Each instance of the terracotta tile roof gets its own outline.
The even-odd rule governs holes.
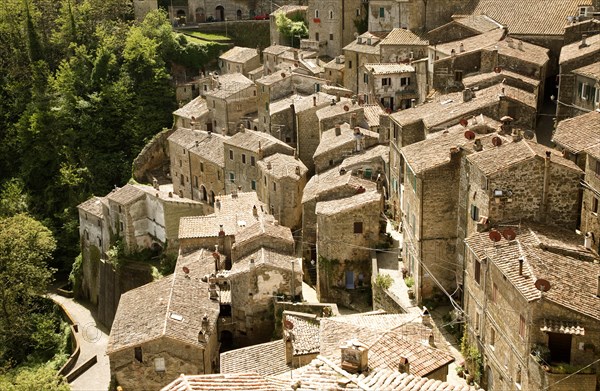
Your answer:
[[[345,123],[340,126],[341,135],[336,135],[336,128],[332,128],[325,131],[321,134],[321,138],[318,146],[313,155],[314,159],[327,154],[336,149],[343,148],[347,149],[349,155],[352,154],[356,146],[356,142],[355,129],[350,128],[349,124]],[[377,142],[379,137],[378,133],[362,128],[360,128],[361,139],[366,143],[371,145]]]
[[[179,257],[173,274],[169,276],[124,293],[121,297],[109,338],[107,354],[111,354],[126,348],[138,345],[157,338],[165,337],[196,346],[203,346],[198,340],[198,334],[202,329],[202,318],[205,314],[209,317],[210,327],[210,332],[216,332],[216,323],[219,311],[218,303],[210,300],[207,291],[209,285],[200,279],[211,270],[212,254],[204,250],[200,250]],[[188,275],[183,270],[184,266],[190,270]]]
[[[596,144],[595,146],[587,148],[585,151],[587,154],[598,160],[600,160],[600,144]]]
[[[336,200],[318,202],[316,206],[316,214],[330,216],[340,213],[346,212],[367,205],[372,205],[375,209],[380,203],[381,205],[382,195],[376,191],[370,191],[354,195],[354,196]]]
[[[572,71],[573,73],[594,79],[598,81],[600,80],[600,57],[598,61],[592,64],[578,68]]]
[[[226,390],[249,391],[253,390],[268,391],[277,391],[281,390],[281,382],[269,380],[262,376],[254,373],[236,373],[234,374],[186,375],[182,375],[168,385],[161,389],[161,391],[205,391]]]
[[[116,189],[112,191],[106,197],[107,199],[115,202],[122,205],[127,205],[132,203],[144,197],[145,197],[146,193],[137,187],[130,184],[126,184],[125,186]]]
[[[344,174],[339,174],[339,168],[335,167],[320,174],[315,174],[309,181],[305,187],[303,192],[302,203],[308,202],[316,198],[321,194],[328,193],[344,187],[350,187],[357,189],[361,186],[365,188],[368,191],[376,189],[376,185],[374,182],[353,176],[349,170]]]
[[[463,13],[471,13],[475,15],[486,15],[498,22],[507,25],[510,34],[533,35],[562,35],[567,24],[567,16],[574,16],[579,14],[579,5],[592,5],[592,0],[529,0],[525,2],[521,0],[471,0],[470,4],[466,7]]]
[[[497,22],[493,20],[493,19],[486,15],[468,15],[470,16],[458,17],[454,18],[454,22],[470,29],[476,32],[482,33],[493,30],[502,26]]]
[[[372,32],[365,32],[356,39],[342,49],[360,53],[371,54],[375,54],[379,55],[380,51],[379,45],[381,41],[388,33],[380,33],[376,34]],[[366,43],[371,39],[371,44]],[[361,43],[358,43],[360,39]]]
[[[294,149],[282,141],[267,133],[244,128],[244,131],[239,132],[224,141],[224,145],[230,145],[257,153],[262,149],[266,157],[275,145],[276,146],[289,152],[289,154],[293,154]]]
[[[403,373],[385,368],[378,368],[354,376],[339,367],[339,363],[322,356],[318,357],[308,365],[294,370],[288,384],[298,391],[313,390],[327,390],[332,391],[355,390],[378,391],[384,390],[407,391],[475,391],[475,388],[467,386],[456,386],[442,381],[429,379]],[[286,373],[276,377],[280,380],[291,375]]]
[[[363,104],[364,114],[365,118],[369,127],[375,127],[380,125],[380,115],[386,114],[384,110],[380,105],[376,104]]]
[[[179,225],[179,238],[184,239],[208,237],[213,237],[218,236],[221,224],[226,235],[235,235],[246,227],[251,225],[260,219],[273,220],[273,216],[267,215],[265,205],[259,201],[255,192],[239,192],[237,196],[233,197],[231,195],[217,196],[215,203],[215,211],[212,215],[203,216],[181,217]],[[253,216],[253,207],[256,205],[258,212],[258,217]]]
[[[414,67],[410,65],[406,64],[394,63],[368,63],[363,65],[364,67],[374,75],[398,74],[401,73],[411,73],[415,71]]]
[[[501,83],[504,78],[512,79],[521,81],[532,86],[536,88],[541,84],[540,80],[521,75],[517,73],[504,69],[502,69],[500,73],[493,72],[481,73],[467,76],[463,78],[463,83],[465,87],[470,88],[476,87],[479,83],[486,82],[495,81],[494,85],[495,83]]]
[[[325,70],[326,69],[330,69],[343,70],[345,66],[345,59],[344,55],[340,55],[335,58],[324,65]],[[341,60],[337,60],[338,57]]]
[[[329,104],[337,98],[333,95],[322,92],[318,92],[318,93],[307,96],[301,96],[300,98],[293,100],[292,104],[293,102],[295,108],[295,112],[298,113],[308,110],[312,109],[314,106],[314,102],[313,97],[317,97],[316,105],[322,107],[326,104]]]
[[[506,169],[514,165],[519,164],[532,159],[545,159],[547,151],[552,154],[551,164],[558,164],[576,171],[581,171],[577,165],[571,161],[564,158],[560,152],[527,140],[522,140],[518,142],[504,143],[499,147],[485,149],[478,153],[467,156],[468,161],[479,169],[485,176],[489,176]]]
[[[577,41],[572,43],[568,45],[562,46],[559,59],[559,65],[575,59],[593,54],[595,54],[596,61],[600,61],[600,34],[597,34],[586,38],[586,46],[581,48],[581,41]]]
[[[330,105],[320,109],[316,113],[318,120],[321,121],[321,120],[346,114],[348,113],[359,112],[363,110],[363,107],[356,103],[352,104],[351,99],[346,98],[342,98],[338,103],[337,101],[334,105]],[[348,110],[345,110],[347,106]]]
[[[217,87],[206,92],[205,95],[209,97],[224,99],[234,96],[247,88],[254,87],[254,82],[242,74],[240,73],[230,73],[218,76],[217,83]],[[249,97],[245,99],[252,99]]]
[[[272,45],[267,47],[263,50],[263,54],[268,54],[279,55],[287,51],[292,49],[291,47],[280,45]]]
[[[485,232],[472,235],[464,240],[468,246],[479,259],[486,258],[494,263],[526,300],[531,301],[539,299],[542,293],[533,285],[537,279],[542,278],[550,282],[552,288],[544,294],[544,299],[552,302],[589,317],[600,320],[600,297],[596,296],[597,292],[598,275],[600,275],[600,264],[576,259],[571,256],[578,251],[572,251],[572,245],[568,240],[573,234],[563,229],[556,227],[545,227],[546,231],[555,232],[547,236],[543,233],[539,235],[536,227],[524,226],[517,230],[516,240],[508,241],[503,238],[495,244],[488,237],[489,233]],[[583,238],[579,237],[579,252],[598,258],[581,246]],[[524,259],[523,268],[523,275],[519,275],[519,258]],[[565,246],[559,246],[562,236]]]
[[[282,178],[287,177],[293,180],[298,180],[303,176],[305,176],[308,170],[303,162],[293,156],[277,153],[261,160],[257,163],[264,174],[277,178]],[[298,166],[299,172],[297,169]]]
[[[296,262],[295,271],[297,275],[303,274],[297,262],[298,258],[296,256],[288,254],[284,254],[266,247],[262,247],[254,252],[241,258],[234,262],[231,269],[228,274],[230,276],[236,275],[236,274],[248,272],[252,259],[255,266],[258,267],[265,265],[291,271],[292,269],[292,263]]]
[[[256,345],[221,353],[220,358],[220,366],[221,374],[254,373],[262,376],[279,374],[290,369],[286,364],[285,347],[285,342],[282,340],[275,341]]]
[[[572,322],[568,322],[556,320],[544,319],[542,327],[540,327],[540,331],[547,332],[559,333],[564,334],[581,335],[585,335],[585,329],[577,324]]]
[[[600,112],[594,111],[573,118],[569,118],[559,122],[554,133],[552,141],[561,147],[566,149],[571,152],[577,154],[600,143]]]
[[[319,328],[320,323],[317,319],[315,315],[309,314],[299,313],[284,311],[283,317],[285,321],[291,322],[293,329],[284,331],[292,338],[293,354],[296,355],[302,355],[314,353],[318,353],[320,345]]]
[[[224,153],[223,142],[229,137],[214,133],[209,134],[205,131],[193,130],[185,128],[178,128],[168,139],[168,141],[187,149],[193,154],[213,163],[220,167],[224,167]]]
[[[460,125],[453,126],[445,131],[433,133],[428,135],[427,139],[401,148],[401,152],[404,158],[414,173],[422,173],[446,164],[451,163],[451,157],[450,148],[457,147],[472,153],[475,141],[466,139],[464,135],[469,128],[476,134],[476,138],[481,140],[484,150],[494,148],[491,139],[497,135],[496,131],[501,124],[487,117],[480,116],[469,119],[469,123],[467,127]],[[503,138],[504,142],[508,142],[508,139]]]
[[[537,100],[534,94],[506,85],[497,84],[480,90],[475,92],[475,97],[471,100],[467,102],[463,102],[462,93],[453,93],[436,96],[432,102],[427,103],[391,114],[391,118],[400,125],[406,125],[416,123],[421,121],[427,130],[450,122],[458,123],[461,118],[479,114],[482,108],[498,104],[503,87],[504,89],[504,95],[525,105],[533,108],[537,108]]]
[[[202,96],[198,96],[182,107],[176,110],[173,114],[180,117],[185,118],[191,119],[193,117],[200,117],[205,114],[209,112],[207,106],[206,101]]]
[[[380,45],[410,45],[412,46],[419,45],[428,46],[429,42],[410,31],[406,29],[400,28],[395,28],[381,41]]]
[[[410,373],[416,376],[425,377],[435,371],[451,363],[455,360],[453,356],[443,351],[431,347],[419,342],[415,342],[405,338],[402,333],[391,331],[382,335],[379,340],[369,347],[369,367],[373,368],[386,367],[392,370],[396,370],[399,366],[400,357],[406,357],[410,365]]]
[[[252,48],[237,46],[235,46],[229,50],[221,55],[218,59],[239,63],[244,63],[250,60],[259,55],[256,48]]]
[[[258,238],[267,241],[271,239],[277,239],[281,241],[285,241],[293,247],[294,241],[290,228],[280,225],[276,225],[271,222],[263,220],[261,220],[247,226],[236,234],[233,247],[239,247]]]
[[[82,210],[95,216],[102,218],[103,216],[102,210],[103,208],[103,203],[106,203],[106,197],[100,197],[92,196],[91,198],[83,202],[76,207]]]

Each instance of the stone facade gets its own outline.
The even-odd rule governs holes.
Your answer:
[[[409,65],[397,64],[365,64],[361,70],[363,81],[359,86],[359,94],[366,95],[366,103],[380,103],[383,107],[392,111],[409,108],[418,100],[419,96],[417,86],[417,81],[414,67]]]
[[[586,156],[585,173],[584,180],[585,184],[583,188],[581,212],[581,225],[580,230],[585,234],[590,236],[588,246],[593,248],[597,251],[600,250],[600,220],[598,217],[598,204],[600,197],[598,197],[600,186],[600,179],[599,175],[600,167],[600,155],[598,146],[594,146],[587,150]]]
[[[320,301],[331,301],[350,306],[355,295],[365,295],[360,288],[366,288],[370,284],[371,268],[371,262],[370,249],[379,241],[380,227],[380,215],[383,209],[383,203],[381,194],[377,192],[363,192],[342,200],[321,201],[316,204],[317,228],[317,253],[318,257],[317,266],[318,276],[317,293]]]
[[[354,20],[362,18],[362,3],[358,0],[331,0],[326,2],[315,0],[308,0],[308,6],[307,13],[309,33],[309,39],[318,42],[320,49],[319,54],[328,56],[332,58],[342,53],[342,48],[353,40],[356,29]]]
[[[367,32],[357,37],[352,43],[343,48],[343,52],[345,61],[344,77],[343,82],[344,87],[358,94],[358,86],[362,81],[360,78],[360,70],[363,65],[369,63],[380,63],[380,51],[379,44],[381,40],[380,36]]]
[[[337,86],[343,86],[344,80],[344,76],[345,60],[343,55],[339,55],[332,60],[324,66],[324,78],[329,81],[332,85]]]
[[[219,66],[221,74],[236,73],[240,73],[247,77],[248,77],[249,72],[261,66],[260,57],[260,52],[256,49],[236,46],[224,53],[219,58]]]
[[[212,130],[223,134],[231,135],[235,133],[239,126],[249,126],[248,120],[248,116],[256,112],[257,96],[257,89],[254,83],[241,74],[235,73],[219,76],[216,88],[205,93],[207,106],[212,113],[213,125]]]

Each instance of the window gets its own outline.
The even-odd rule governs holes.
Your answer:
[[[329,36],[329,40],[333,41],[334,39],[334,35],[330,33]]]
[[[351,69],[352,67],[352,61],[350,61],[352,60],[348,61],[348,68]]]
[[[493,348],[494,348],[495,342],[495,336],[496,332],[494,328],[495,327],[490,327],[489,345]]]
[[[480,330],[480,314],[477,310],[475,313],[475,330],[478,331]]]
[[[257,181],[253,180],[251,182],[251,188],[252,190],[256,190],[256,182]]]
[[[216,106],[216,104],[214,100],[213,99],[212,104],[213,108],[217,107]]]
[[[120,230],[123,231],[124,231],[124,223],[122,222],[120,222]]]
[[[463,72],[461,71],[455,71],[455,75],[454,80],[457,82],[461,82],[463,77]]]
[[[276,184],[277,183],[273,182],[273,191],[274,191],[278,190],[276,188]]]
[[[478,221],[479,219],[479,210],[477,206],[473,205],[471,205],[471,219],[474,221]]]
[[[319,10],[315,10],[315,14],[314,12],[315,16],[313,17],[318,18],[319,18]]]
[[[403,86],[409,86],[410,84],[410,77],[402,77],[400,80],[400,85]]]
[[[229,181],[232,183],[236,182],[235,181],[235,174],[232,172],[230,172],[229,175]]]
[[[382,81],[382,86],[391,86],[391,78],[383,78]]]
[[[184,181],[184,175],[181,175],[180,178],[180,185],[181,185],[183,186],[185,182]]]
[[[580,89],[580,96],[582,100],[586,100],[588,99],[589,87],[587,84],[588,83],[579,83]]]
[[[319,33],[317,33],[319,32],[315,33],[315,40],[318,41],[319,41]]]
[[[233,150],[229,150],[229,159],[232,160],[234,159],[234,154]]]
[[[195,188],[198,188],[198,177],[196,176],[194,176],[194,184]]]
[[[480,279],[481,281],[481,264],[479,260],[475,259],[474,264],[474,277],[475,281],[479,284],[481,284]]]
[[[251,166],[255,166],[255,157],[253,156],[250,157],[250,162]]]
[[[365,73],[363,75],[363,80],[365,84],[368,84],[368,75],[369,74]]]
[[[525,339],[526,331],[526,326],[525,317],[522,315],[520,315],[519,332],[520,337],[523,339]]]
[[[202,161],[200,164],[200,171],[203,172],[204,172],[204,167]]]
[[[497,303],[497,299],[498,291],[496,283],[494,283],[492,289],[492,301],[493,303]]]
[[[593,196],[592,205],[592,211],[593,213],[597,213],[598,211],[598,198],[594,197]]]
[[[333,19],[333,14],[334,14],[332,9],[331,11],[330,9],[329,14],[329,19]]]
[[[360,16],[361,12],[360,8],[357,8],[356,11],[356,15],[357,17]]]
[[[245,164],[246,162],[246,155],[244,154],[242,154],[242,163]]]
[[[363,223],[361,222],[354,222],[353,229],[354,227],[354,232],[355,234],[359,234],[363,233]]]
[[[141,347],[135,347],[134,350],[134,356],[137,362],[143,362],[142,349]]]
[[[155,372],[165,372],[166,368],[165,367],[165,359],[161,357],[158,357],[154,359]]]
[[[381,18],[385,18],[385,9],[382,7],[380,7],[379,10],[379,17]]]
[[[180,158],[179,162],[179,166],[182,167],[182,161]]]

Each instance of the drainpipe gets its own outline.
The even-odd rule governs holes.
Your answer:
[[[191,157],[190,153],[192,148],[188,148],[187,152],[189,171],[190,188],[191,194],[191,200],[194,200],[193,189],[193,181],[192,170]]]
[[[543,188],[541,208],[540,215],[540,220],[545,222],[546,218],[547,205],[548,193],[548,189],[550,176],[549,174],[550,168],[551,152],[546,150],[546,156],[544,162],[544,177]]]

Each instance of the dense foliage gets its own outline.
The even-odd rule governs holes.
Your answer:
[[[287,17],[285,13],[281,12],[276,14],[276,25],[279,32],[289,40],[291,45],[299,48],[300,40],[308,37],[308,28],[302,16],[295,14],[290,17],[292,18]]]
[[[0,185],[8,184],[30,203],[29,212],[52,230],[59,244],[52,265],[67,272],[78,251],[78,241],[76,205],[93,194],[102,195],[127,181],[131,174],[131,163],[146,141],[163,128],[172,125],[172,112],[176,107],[170,72],[174,62],[195,71],[210,59],[207,48],[187,41],[184,36],[173,34],[165,12],[154,11],[141,23],[134,24],[130,0],[3,0],[0,10]]]

